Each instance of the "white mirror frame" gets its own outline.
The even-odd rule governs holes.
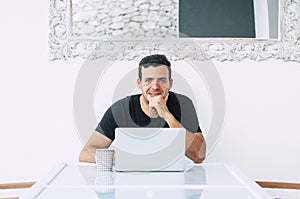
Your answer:
[[[187,39],[178,38],[149,40],[149,39],[133,41],[134,40],[108,41],[103,41],[89,38],[83,39],[79,39],[71,36],[71,18],[72,0],[51,0],[50,7],[50,13],[49,24],[50,28],[49,39],[49,60],[67,60],[65,59],[80,57],[88,59],[95,59],[104,57],[113,59],[126,60],[130,60],[143,55],[145,51],[150,52],[160,51],[171,52],[171,59],[185,59],[202,60],[215,59],[219,61],[235,61],[250,60],[261,61],[269,59],[281,59],[287,61],[293,61],[300,62],[300,0],[280,0],[280,32],[278,40],[272,39],[196,39],[189,38]]]

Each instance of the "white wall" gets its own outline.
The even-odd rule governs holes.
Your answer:
[[[207,161],[223,161],[237,166],[245,173],[254,179],[258,179],[294,181],[300,182],[300,175],[299,171],[300,165],[299,153],[300,129],[299,125],[300,121],[300,81],[299,77],[300,73],[300,63],[285,63],[281,61],[268,61],[259,63],[251,62],[229,63],[223,63],[217,65],[225,90],[227,107],[225,124],[222,137],[211,155]]]
[[[37,1],[25,1],[11,2],[10,1],[2,2],[0,14],[0,22],[1,26],[0,37],[0,54],[1,58],[0,67],[0,89],[1,93],[0,108],[0,155],[1,159],[0,168],[0,181],[37,180],[59,162],[76,161],[80,147],[80,143],[73,124],[72,102],[74,83],[77,73],[81,65],[79,60],[51,62],[48,61],[48,19],[49,1]]]
[[[83,61],[79,59],[66,61],[48,62],[48,21],[49,1],[19,1],[17,7],[14,2],[7,1],[3,2],[0,9],[0,22],[1,26],[0,39],[0,89],[1,93],[0,108],[0,156],[1,160],[0,169],[0,182],[30,180],[37,180],[47,173],[52,167],[62,162],[76,162],[81,146],[73,118],[73,93],[75,81]],[[278,180],[295,181],[300,182],[300,174],[298,170],[300,162],[295,153],[300,151],[299,139],[300,124],[300,64],[280,61],[273,61],[259,62],[246,61],[237,63],[227,62],[214,62],[223,81],[226,97],[226,119],[221,138],[213,152],[208,155],[207,162],[226,162],[236,166],[252,179]]]

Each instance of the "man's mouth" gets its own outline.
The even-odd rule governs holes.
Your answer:
[[[148,92],[148,95],[150,95],[150,97],[159,96],[157,95],[162,95],[162,92]]]

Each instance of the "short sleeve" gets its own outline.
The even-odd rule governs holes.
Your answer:
[[[198,118],[192,101],[187,97],[183,95],[177,94],[176,95],[177,99],[179,103],[180,111],[181,109],[181,116],[180,121],[184,128],[193,133],[198,132],[202,132],[200,127],[199,124]]]
[[[100,122],[95,130],[100,133],[104,135],[112,140],[114,140],[114,132],[116,127],[117,129],[118,125],[116,123],[112,113],[112,108],[110,107],[105,113]]]
[[[128,118],[130,118],[129,111],[129,98],[124,98],[114,103],[105,113],[97,127],[96,130],[97,131],[104,135],[112,140],[116,139],[115,138],[115,129],[119,127],[124,127],[128,126]]]

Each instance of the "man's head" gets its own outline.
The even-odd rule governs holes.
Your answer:
[[[170,63],[164,55],[160,55],[156,54],[157,55],[153,55],[147,56],[142,59],[139,64],[139,77],[137,81],[139,87],[145,100],[149,101],[150,98],[154,96],[161,95],[165,98],[168,92],[171,88],[173,83],[173,79],[171,77],[171,65]]]
[[[142,68],[148,68],[150,66],[157,67],[155,66],[160,66],[162,65],[167,66],[169,74],[169,79],[171,79],[171,64],[167,59],[165,55],[164,55],[154,54],[156,55],[152,55],[144,57],[139,63],[138,75],[139,79],[142,79]]]

